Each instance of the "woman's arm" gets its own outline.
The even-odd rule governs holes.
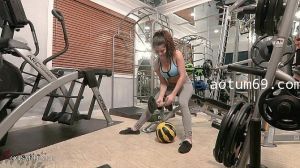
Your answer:
[[[181,52],[180,51],[176,51],[176,61],[178,68],[179,74],[179,78],[173,91],[171,94],[175,97],[182,87],[186,79],[186,74],[185,63],[184,58]]]
[[[159,70],[159,68],[155,68],[155,72],[159,78],[160,82],[160,93],[158,99],[163,99],[164,96],[167,90],[167,84],[168,86],[167,82],[162,76]]]

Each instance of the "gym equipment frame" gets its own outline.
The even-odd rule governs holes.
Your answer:
[[[138,99],[142,100],[146,100],[152,95],[154,95],[155,89],[158,84],[157,79],[154,74],[152,65],[154,61],[155,57],[154,53],[151,50],[151,46],[150,42],[152,38],[155,31],[159,29],[156,28],[164,29],[168,31],[173,35],[173,30],[170,28],[168,18],[164,15],[158,12],[157,10],[150,7],[139,7],[131,11],[124,17],[120,23],[117,31],[113,37],[113,51],[112,74],[112,93],[111,108],[117,108],[114,103],[116,98],[115,94],[116,90],[115,86],[117,75],[118,68],[118,64],[124,64],[124,60],[118,57],[118,53],[123,51],[118,51],[117,46],[118,45],[124,46],[126,51],[133,55],[132,58],[127,60],[126,63],[132,65],[133,72],[132,85],[133,90],[132,97],[132,107],[135,107]],[[150,84],[150,91],[149,95],[142,95],[139,91],[137,87],[137,69],[141,66],[150,67],[152,72],[149,72]],[[148,55],[151,65],[140,65],[139,63],[147,59],[138,57],[139,52],[144,54],[142,55]],[[131,22],[134,24],[131,26],[126,25],[126,22]],[[138,49],[138,43],[140,44]],[[116,41],[120,40],[121,42]]]
[[[69,99],[68,95],[69,91],[65,88],[65,84],[76,80],[82,78],[86,79],[89,87],[90,87],[93,93],[93,101],[97,101],[103,113],[108,125],[111,125],[113,122],[104,102],[98,88],[98,83],[96,79],[95,74],[99,73],[108,74],[107,70],[90,69],[78,70],[71,73],[58,78],[47,68],[45,64],[41,61],[32,53],[30,48],[24,43],[14,40],[13,39],[14,31],[17,29],[23,28],[28,22],[22,5],[20,1],[16,0],[0,0],[0,4],[1,10],[0,15],[4,22],[0,41],[1,43],[0,54],[0,58],[3,59],[1,54],[10,54],[19,57],[23,59],[35,69],[48,83],[47,85],[39,89],[35,92],[30,95],[25,101],[15,108],[13,110],[10,114],[8,114],[0,124],[0,138],[3,138],[8,131],[21,117],[44,97],[57,90],[60,89],[63,95],[67,99]],[[55,17],[59,19],[64,19],[60,12],[55,10],[52,12]],[[0,100],[1,109],[7,102],[7,98],[5,98]],[[72,110],[74,110],[74,105],[72,101],[67,101]]]

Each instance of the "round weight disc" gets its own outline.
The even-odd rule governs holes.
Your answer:
[[[154,96],[150,96],[148,100],[148,109],[151,114],[155,113],[154,112],[157,108],[156,100],[155,100]]]
[[[279,129],[291,131],[298,130],[300,129],[300,119],[299,121],[300,114],[298,113],[300,110],[300,101],[296,94],[298,92],[291,90],[283,89],[279,89],[279,87],[275,85],[274,89],[271,88],[264,91],[262,95],[260,96],[258,104],[259,108],[259,111],[261,115],[267,123],[268,123],[274,127]],[[291,112],[286,114],[281,112],[281,111],[276,110],[279,108],[277,106],[272,104],[279,104],[284,101],[291,103]],[[285,94],[274,95],[274,93],[278,91],[279,90]]]
[[[223,163],[226,167],[230,167],[234,165],[235,165],[236,162],[240,152],[242,148],[242,145],[245,139],[245,134],[249,121],[249,117],[253,109],[251,105],[247,103],[248,104],[244,104],[232,121],[233,123],[231,127],[229,128],[230,130],[226,139],[223,156]]]
[[[265,39],[269,37],[270,36],[265,35],[265,36],[260,37],[253,45],[251,48],[251,53],[250,55],[252,60],[255,65],[261,68],[266,68],[271,57],[273,49],[273,45],[272,40],[264,41]],[[292,39],[290,38],[289,37],[287,47],[286,47],[283,55],[281,56],[287,58],[285,59],[281,59],[284,60],[284,61],[280,63],[280,67],[283,67],[289,64],[294,59],[296,50],[295,46]]]
[[[224,143],[224,141],[226,137],[229,130],[228,128],[230,125],[230,121],[243,105],[245,103],[243,102],[239,102],[234,105],[233,105],[229,111],[224,117],[222,120],[219,133],[218,134],[214,150],[214,156],[217,162],[222,163],[222,155]]]

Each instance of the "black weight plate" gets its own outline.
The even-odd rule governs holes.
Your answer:
[[[252,45],[251,50],[251,55],[250,55],[252,60],[255,65],[259,67],[263,68],[265,67],[261,66],[262,63],[267,61],[269,61],[265,59],[268,57],[269,53],[267,46],[267,41],[262,41],[268,37],[269,36],[261,36],[260,38],[256,40],[256,42]]]
[[[266,68],[266,62],[269,62],[270,59],[272,54],[273,49],[273,45],[272,40],[265,41],[263,40],[270,36],[266,35],[265,36],[261,36],[253,45],[251,48],[251,55],[250,55],[252,60],[255,65],[261,68]],[[280,63],[280,67],[283,67],[289,64],[294,59],[295,55],[294,53],[296,52],[295,46],[292,39],[290,37],[288,40],[288,44],[286,48],[282,57],[286,57],[285,61]]]
[[[276,10],[277,0],[269,0],[268,6],[267,8],[266,17],[264,23],[264,30],[266,31],[267,35],[272,36],[274,35],[274,32],[276,28],[275,21],[275,14]]]
[[[24,88],[24,83],[23,78],[19,69],[9,62],[5,60],[3,60],[3,64],[0,69],[0,93],[3,92],[23,92]],[[0,100],[4,98],[5,98],[6,95],[0,95]],[[17,95],[13,97],[11,98],[14,98],[18,97]]]
[[[266,8],[268,1],[269,0],[258,0],[256,9],[255,26],[255,31],[257,35],[263,35],[265,34],[264,27],[264,23],[266,16]]]
[[[226,114],[222,120],[219,133],[218,134],[215,146],[213,153],[214,153],[214,156],[217,162],[222,163],[222,153],[224,144],[224,140],[226,137],[227,133],[229,130],[228,128],[230,124],[231,119],[232,119],[237,111],[243,106],[244,102],[239,102],[235,104],[230,108],[230,109],[228,113]]]
[[[148,100],[148,109],[151,114],[153,114],[155,110],[157,110],[158,107],[157,106],[156,101],[154,97],[155,96],[150,96]]]
[[[224,166],[229,167],[233,166],[234,164],[232,162],[232,153],[231,149],[228,148],[234,145],[231,144],[235,144],[234,139],[234,133],[237,132],[238,127],[240,123],[240,122],[245,115],[245,112],[243,111],[244,107],[244,104],[243,106],[236,114],[233,118],[231,127],[230,127],[228,132],[228,136],[226,136],[224,150],[222,157],[223,162]]]
[[[226,139],[223,156],[223,163],[226,167],[230,167],[234,165],[235,165],[236,162],[240,152],[242,148],[242,145],[245,139],[245,137],[244,137],[248,124],[250,120],[248,120],[251,113],[253,109],[251,105],[247,103],[243,105],[243,107],[237,113],[232,121],[233,123],[231,128],[230,126],[230,130]]]
[[[228,130],[227,126],[229,123],[229,122],[234,115],[234,114],[238,109],[241,105],[237,104],[236,104],[232,106],[229,111],[223,118],[222,122],[221,122],[219,131],[215,146],[214,151],[213,151],[215,159],[220,163],[222,163],[222,161],[221,154],[223,149],[222,149],[224,137],[226,136],[224,132]]]
[[[259,99],[258,105],[259,107],[259,111],[264,120],[268,123],[274,127],[279,129],[291,131],[298,130],[300,129],[300,122],[298,118],[296,117],[299,117],[298,111],[300,108],[298,107],[300,103],[300,99],[295,95],[296,91],[288,90],[284,89],[280,89],[281,92],[285,92],[283,93],[285,94],[275,95],[273,93],[278,91],[280,87],[276,86],[275,85],[274,89],[271,88],[264,91],[262,94]],[[281,112],[280,111],[276,111],[277,108],[268,106],[267,101],[278,101],[278,99],[283,96],[285,96],[285,100],[286,99],[290,102],[294,103],[292,113],[294,114],[287,114],[285,115],[281,114],[277,114]]]

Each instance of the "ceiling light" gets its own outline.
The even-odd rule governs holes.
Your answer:
[[[192,15],[190,16],[195,17],[195,13],[194,12],[190,14]]]
[[[218,34],[216,33],[219,33],[219,31],[220,30],[216,29],[215,28],[214,33]]]
[[[300,19],[300,11],[297,11],[295,15],[297,19]]]
[[[150,27],[149,26],[145,26],[145,30],[150,30]]]

